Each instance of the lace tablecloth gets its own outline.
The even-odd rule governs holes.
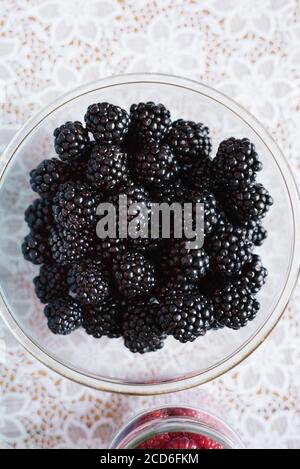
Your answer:
[[[300,146],[300,5],[298,0],[161,0],[157,1],[119,0],[64,0],[1,0],[0,19],[0,148],[6,144],[26,119],[63,92],[87,81],[110,75],[131,72],[153,71],[183,75],[211,85],[233,97],[256,115],[269,130],[286,154],[298,180],[300,176],[299,150]],[[106,447],[114,432],[127,417],[140,409],[167,402],[188,402],[196,406],[213,396],[219,410],[239,433],[246,445],[253,448],[300,448],[300,321],[298,315],[300,303],[299,286],[285,314],[269,339],[246,361],[224,376],[198,389],[163,397],[131,397],[93,391],[68,381],[46,369],[29,356],[16,342],[4,325],[0,323],[0,448],[55,448]]]

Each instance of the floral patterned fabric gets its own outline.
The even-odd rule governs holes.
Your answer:
[[[208,84],[222,91],[244,105],[265,125],[284,151],[299,182],[300,178],[299,150],[300,146],[300,4],[298,0],[162,0],[156,1],[118,0],[76,0],[60,2],[55,0],[2,0],[0,11],[0,149],[4,147],[24,121],[60,94],[85,82],[113,74],[148,71],[183,75]],[[187,402],[194,406],[206,404],[211,405],[232,424],[247,446],[253,448],[300,448],[300,322],[299,317],[300,293],[299,286],[284,316],[270,338],[248,359],[226,375],[198,389],[162,397],[131,397],[93,391],[66,380],[44,368],[24,351],[1,322],[0,327],[0,448],[91,448],[106,447],[120,424],[139,410],[166,403]]]

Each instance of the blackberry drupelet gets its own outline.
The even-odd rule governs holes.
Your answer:
[[[61,160],[65,162],[69,162],[75,159],[85,151],[88,147],[90,143],[88,132],[83,126],[81,122],[78,121],[72,122],[69,121],[54,130],[54,144],[55,150]]]
[[[145,353],[158,350],[162,348],[164,344],[163,339],[164,341],[165,336],[158,322],[158,305],[157,301],[152,301],[140,299],[136,302],[128,305],[124,314],[123,325],[123,334],[125,346],[133,353]]]
[[[96,338],[101,338],[102,336],[106,336],[110,338],[119,338],[122,334],[122,309],[119,303],[115,299],[109,298],[103,303],[98,305],[88,306],[85,309],[83,319],[83,326],[87,334],[91,335]]]
[[[211,266],[212,270],[219,273],[227,276],[231,276],[237,274],[241,274],[243,266],[251,258],[252,244],[247,237],[247,231],[229,224],[225,225],[218,225],[218,226],[207,240],[205,246],[210,256]]]
[[[88,259],[81,262],[73,264],[68,271],[67,277],[67,281],[69,288],[69,293],[74,299],[82,304],[89,305],[93,305],[100,304],[107,299],[110,294],[110,288],[108,276],[100,262],[96,260]]]
[[[247,288],[251,294],[255,294],[259,292],[263,285],[265,284],[268,273],[267,268],[263,267],[262,262],[260,256],[256,255],[252,255],[252,259],[244,265],[242,273],[241,280],[244,281]]]
[[[52,253],[52,257],[54,261],[61,265],[68,265],[78,261],[83,258],[88,256],[93,250],[94,235],[87,231],[77,231],[66,229],[60,229],[52,228],[50,232],[49,241],[49,245]]]
[[[26,209],[25,214],[25,219],[31,231],[35,232],[46,233],[49,231],[52,225],[53,221],[52,209],[52,205],[49,199],[44,198],[39,198],[34,200],[30,206]]]
[[[51,258],[51,254],[48,242],[46,237],[39,233],[30,232],[24,239],[21,249],[24,257],[27,261],[31,262],[36,265],[47,263]]]
[[[160,187],[173,181],[176,177],[179,171],[179,167],[175,157],[170,148],[167,144],[161,144],[155,141],[151,141],[143,146],[141,150],[137,154],[135,158],[135,170],[137,178],[146,185]]]
[[[236,281],[232,282],[228,282],[226,286],[219,290],[215,291],[213,298],[213,302],[217,324],[225,326],[236,330],[247,325],[247,323],[255,318],[260,308],[259,302],[253,297],[245,285],[243,281]]]
[[[134,104],[130,107],[130,114],[131,122],[129,130],[130,134],[130,140],[136,141],[143,143],[153,140],[157,141],[162,141],[166,134],[171,124],[170,113],[163,104],[156,104],[153,102]]]
[[[44,313],[48,321],[48,326],[51,331],[55,334],[67,335],[81,326],[82,322],[82,310],[81,306],[70,298],[59,298],[46,305],[44,309]]]
[[[129,118],[128,114],[125,110],[118,106],[113,105],[106,102],[89,105],[84,118],[85,120],[87,129],[92,133],[96,141],[102,144],[121,144],[128,130],[129,122]]]
[[[262,184],[251,184],[242,190],[239,188],[228,193],[227,201],[228,207],[237,220],[241,222],[246,222],[250,220],[257,221],[263,218],[273,204],[273,200],[269,193]]]
[[[170,251],[170,263],[171,271],[176,272],[176,274],[185,276],[192,282],[199,280],[204,277],[207,273],[209,269],[210,263],[209,257],[204,249],[191,249],[187,248],[185,240],[174,240],[174,243]]]
[[[149,293],[154,287],[156,282],[154,266],[152,262],[147,259],[144,255],[138,252],[127,252],[114,259],[112,269],[116,285],[119,293],[124,296],[130,298]]]
[[[198,159],[206,158],[210,155],[212,147],[208,128],[201,123],[197,123],[192,121],[187,121],[179,118],[178,120],[174,121],[171,126],[167,136],[167,141],[178,158],[179,165],[185,164],[196,163]]]
[[[44,160],[34,169],[30,172],[30,183],[33,191],[38,193],[42,197],[51,197],[58,191],[59,185],[68,180],[70,176],[70,170],[69,166],[56,158]]]
[[[67,228],[76,230],[80,230],[96,224],[96,212],[101,196],[100,194],[94,192],[90,185],[84,182],[78,181],[68,181],[61,185],[57,194],[53,200],[53,214],[56,222],[60,228]]]
[[[254,145],[247,138],[237,139],[232,137],[227,140],[224,140],[219,146],[216,157],[213,160],[213,172],[212,177],[214,186],[218,188],[227,187],[230,189],[237,187],[245,187],[255,180],[256,176],[256,173],[262,169],[262,164],[260,161]]]
[[[41,266],[39,273],[39,275],[34,278],[33,281],[35,288],[35,293],[42,303],[48,303],[54,301],[56,298],[64,296],[67,294],[68,290],[66,279],[66,271],[62,266],[54,264],[46,264]]]
[[[214,320],[214,312],[212,302],[203,295],[200,294],[196,295],[188,293],[174,293],[163,295],[160,299],[159,321],[163,330],[168,334],[172,335],[175,339],[183,343],[194,341],[197,337],[205,335],[206,331],[209,330]]]
[[[94,188],[106,191],[110,191],[127,180],[127,155],[120,147],[112,145],[95,145],[92,150],[88,163],[87,172],[87,179]]]

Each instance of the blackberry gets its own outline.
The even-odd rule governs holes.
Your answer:
[[[66,279],[66,273],[65,269],[61,266],[54,264],[46,264],[41,266],[39,273],[39,275],[34,278],[33,281],[35,288],[35,293],[42,303],[48,303],[55,300],[57,297],[61,297],[67,294],[68,289]]]
[[[132,353],[145,353],[158,350],[162,348],[164,344],[163,339],[164,341],[165,336],[158,322],[158,304],[155,300],[151,302],[148,300],[141,300],[128,305],[124,314],[123,327],[124,344]]]
[[[122,310],[119,304],[113,299],[106,299],[105,302],[99,305],[87,306],[84,313],[83,320],[83,326],[87,334],[91,335],[95,338],[101,338],[102,336],[106,336],[110,338],[119,338],[122,334]]]
[[[262,184],[251,184],[242,190],[239,188],[229,193],[227,200],[228,206],[238,221],[243,222],[250,220],[257,221],[265,216],[270,207],[273,205],[273,200],[269,193]]]
[[[193,188],[197,190],[209,189],[211,184],[212,159],[208,158],[203,158],[193,167],[190,176],[190,182]]]
[[[113,259],[113,265],[112,270],[119,293],[126,297],[133,297],[148,293],[155,287],[155,272],[153,263],[145,258],[140,252],[128,252],[121,255],[117,258]]]
[[[114,193],[108,197],[108,202],[113,203],[115,207],[118,206],[119,200],[119,196],[127,195],[127,212],[131,205],[131,213],[127,215],[127,220],[122,217],[121,218],[118,213],[117,219],[118,229],[127,232],[128,230],[128,224],[139,214],[139,226],[136,227],[136,231],[140,230],[148,225],[149,212],[150,206],[150,196],[148,190],[141,185],[137,184],[131,180],[129,180],[119,188],[118,193]],[[127,237],[127,244],[132,247],[141,249],[145,245],[149,245],[149,238],[145,238],[137,237],[139,238]],[[135,204],[135,210],[133,210],[132,204]]]
[[[260,291],[260,290],[265,283],[266,282],[266,278],[268,274],[267,269],[263,267],[262,262],[260,256],[256,255],[252,255],[251,261],[246,263],[243,268],[241,279],[244,281],[246,286],[250,292],[250,293],[255,294]]]
[[[182,293],[187,292],[193,293],[197,293],[198,287],[196,282],[191,282],[191,280],[186,274],[181,272],[177,269],[170,277],[170,271],[167,272],[160,289],[160,294],[164,295],[168,293],[174,292],[178,292]]]
[[[261,246],[266,238],[268,234],[267,231],[262,225],[261,221],[258,221],[248,220],[238,225],[247,231],[247,235],[250,241],[256,246]]]
[[[183,343],[194,341],[197,337],[205,335],[206,331],[209,330],[214,320],[214,312],[212,302],[202,294],[196,295],[188,293],[172,293],[166,295],[161,298],[161,304],[159,314],[159,321],[163,330],[168,334],[172,335],[175,339]]]
[[[247,233],[246,230],[228,224],[226,225],[218,225],[217,229],[212,234],[208,239],[206,245],[207,250],[210,255],[211,266],[214,271],[227,276],[231,276],[237,274],[241,274],[243,266],[251,257],[252,244],[247,237]]]
[[[101,264],[95,260],[87,259],[79,263],[73,264],[68,271],[67,277],[67,281],[69,288],[69,292],[71,296],[82,304],[91,305],[100,304],[110,295],[110,285],[106,274]]]
[[[223,141],[219,146],[217,154],[213,161],[213,179],[216,187],[227,187],[231,188],[240,187],[245,187],[254,181],[256,177],[256,173],[262,169],[262,164],[260,161],[254,145],[247,138],[237,139],[232,137]]]
[[[70,170],[69,166],[55,158],[44,160],[34,169],[30,173],[30,183],[33,191],[37,192],[40,196],[45,197],[51,197],[57,192],[59,185],[69,179],[70,175]]]
[[[96,224],[96,212],[101,196],[95,193],[88,184],[77,180],[78,181],[69,181],[61,185],[57,194],[53,200],[53,211],[54,219],[61,228],[69,228],[79,230]]]
[[[128,130],[129,122],[129,117],[126,111],[120,107],[104,102],[90,105],[88,108],[84,118],[85,120],[87,129],[93,134],[95,140],[100,143],[109,144],[118,144],[122,143]]]
[[[204,189],[197,191],[185,191],[182,201],[184,203],[193,203],[193,225],[195,224],[196,218],[196,204],[203,204],[203,220],[204,236],[208,235],[212,231],[213,227],[217,224],[218,220],[218,208],[216,199],[213,193],[209,190],[204,188]]]
[[[36,265],[46,263],[50,260],[51,256],[49,245],[46,238],[42,235],[43,234],[30,232],[24,239],[21,249],[24,257],[27,261],[31,262]]]
[[[191,281],[197,281],[205,276],[209,268],[209,258],[204,249],[190,249],[186,247],[186,242],[181,240],[176,242],[175,242],[173,246],[170,251],[170,263],[171,271],[176,271],[179,275],[183,275],[187,277]]]
[[[72,122],[69,121],[54,130],[54,144],[55,150],[58,155],[62,161],[67,162],[72,161],[84,152],[88,147],[90,143],[88,132],[83,126],[81,122],[78,121]]]
[[[186,188],[183,183],[184,182],[180,179],[172,182],[171,184],[163,185],[159,187],[152,188],[151,192],[153,199],[157,202],[164,202],[170,204],[174,202],[181,203],[182,199],[186,196]]]
[[[208,128],[201,123],[197,123],[192,121],[188,121],[181,119],[179,119],[173,122],[167,136],[167,141],[178,158],[179,164],[186,164],[193,163],[202,158],[206,158],[210,155],[212,147]]]
[[[247,325],[247,323],[255,318],[260,307],[259,302],[254,298],[252,296],[248,289],[245,285],[243,281],[236,281],[232,282],[229,282],[226,286],[219,290],[215,291],[213,298],[213,302],[215,313],[215,317],[218,324],[234,329],[239,329]]]
[[[111,145],[95,145],[90,156],[87,169],[87,179],[93,187],[101,190],[105,190],[109,191],[113,189],[117,186],[126,181],[127,177],[127,156],[120,147]]]
[[[164,138],[171,124],[170,113],[163,104],[156,104],[153,102],[148,102],[146,103],[133,104],[130,108],[130,116],[131,120],[130,131],[130,138],[139,142],[144,143],[151,140],[160,141]]]
[[[52,253],[52,257],[54,261],[61,265],[68,265],[78,261],[92,252],[93,248],[93,236],[87,231],[77,231],[66,229],[60,229],[52,228],[50,232],[49,241],[50,248]]]
[[[30,206],[26,209],[25,214],[25,219],[31,231],[45,233],[49,231],[52,225],[53,221],[52,210],[52,206],[49,199],[38,198],[34,200]]]
[[[137,154],[135,158],[135,170],[138,179],[143,183],[160,187],[173,181],[178,173],[179,169],[176,159],[167,144],[163,144],[161,145],[155,141],[152,141],[145,145]]]
[[[96,238],[95,243],[95,248],[94,246],[96,256],[101,258],[106,261],[109,261],[123,253],[126,249],[126,240],[121,238]]]
[[[59,298],[50,303],[46,305],[44,309],[44,313],[48,321],[48,326],[51,331],[55,334],[67,335],[81,326],[82,322],[82,308],[76,302],[69,298]]]

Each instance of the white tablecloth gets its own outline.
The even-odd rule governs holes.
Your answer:
[[[177,74],[207,83],[231,96],[251,111],[269,130],[284,151],[299,182],[300,174],[300,6],[298,0],[148,0],[71,0],[0,0],[0,148],[6,144],[25,120],[60,94],[87,81],[114,74],[149,71]],[[253,448],[300,448],[300,322],[299,318],[300,292],[298,288],[282,320],[269,339],[243,363],[221,378],[198,389],[166,397],[128,397],[93,391],[65,380],[46,369],[29,356],[18,344],[1,322],[0,327],[0,446],[10,448],[106,447],[114,431],[129,414],[157,403],[187,401],[196,406],[201,404],[207,393],[216,398],[219,407],[247,445]]]

